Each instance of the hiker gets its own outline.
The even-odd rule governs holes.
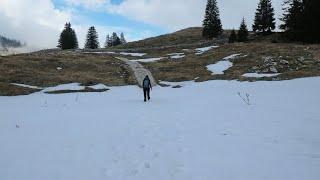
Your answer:
[[[143,86],[144,98],[144,102],[147,102],[145,101],[150,100],[150,89],[152,89],[152,87],[150,79],[148,76],[149,75],[146,75],[143,81],[142,88]]]

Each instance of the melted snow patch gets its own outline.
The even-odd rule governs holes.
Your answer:
[[[158,61],[164,58],[162,57],[158,58],[154,58],[140,59],[132,60],[130,61],[137,62],[153,62]]]
[[[33,89],[44,89],[42,88],[37,86],[33,86],[24,84],[15,83],[11,83],[11,84],[16,86],[28,88]]]
[[[116,52],[106,51],[101,51],[99,52],[84,52],[82,53],[89,54],[118,54]]]
[[[172,54],[168,54],[166,55],[170,56],[171,59],[178,59],[186,57],[185,56],[185,54],[183,53],[170,53]]]
[[[81,83],[71,83],[69,84],[64,84],[52,87],[45,88],[43,91],[45,92],[50,91],[54,91],[69,90],[82,90],[85,88],[79,84]]]
[[[224,59],[225,60],[229,60],[237,58],[235,57],[242,55],[240,54],[235,54],[228,56],[222,59]]]
[[[122,52],[119,54],[123,55],[128,56],[141,57],[147,54],[145,53],[132,53]]]
[[[189,81],[175,82],[164,81],[160,81],[159,83],[165,85],[173,87],[175,86],[179,86],[183,87],[188,86],[196,83],[194,82],[196,81]]]
[[[210,47],[206,47],[194,49],[197,51],[196,55],[200,55],[214,48],[218,48],[220,46],[208,46]]]
[[[234,59],[238,56],[242,54],[235,54],[228,56],[222,59],[224,60],[217,62],[217,63],[206,66],[208,70],[212,72],[214,74],[224,74],[224,70],[225,71],[233,66],[233,63],[229,61],[233,59]]]
[[[214,64],[213,64],[206,66],[208,70],[212,72],[212,74],[224,74],[224,70],[225,71],[234,65],[233,64],[233,63],[227,60],[223,60],[225,61],[220,61]]]
[[[106,89],[110,88],[103,84],[98,84],[96,85],[90,86],[88,87],[96,90],[102,89]]]
[[[274,77],[280,75],[280,73],[269,74],[265,74],[251,73],[247,73],[242,75],[243,77],[247,77],[260,78],[265,77]]]

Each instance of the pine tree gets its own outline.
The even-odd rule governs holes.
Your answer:
[[[216,37],[221,34],[222,34],[222,30],[223,31],[219,13],[219,11],[216,0],[208,0],[207,2],[205,14],[205,17],[203,21],[203,37],[211,39],[212,38]]]
[[[271,0],[260,0],[258,7],[256,11],[253,27],[253,31],[265,34],[270,34],[275,28],[274,8],[272,6]]]
[[[121,44],[120,38],[118,37],[117,33],[113,32],[112,36],[111,37],[112,46],[116,46]]]
[[[126,40],[124,36],[124,33],[121,33],[120,38],[121,45],[122,44],[126,44]]]
[[[106,39],[104,47],[107,48],[112,46],[111,39],[109,35],[109,33],[106,37]]]
[[[77,37],[75,31],[71,28],[71,24],[70,23],[66,23],[64,29],[60,35],[60,38],[58,42],[58,47],[64,50],[67,49],[74,49],[78,48],[78,42]]]
[[[237,38],[236,31],[233,29],[231,32],[231,33],[229,37],[229,43],[233,43],[236,42]]]
[[[89,28],[86,40],[85,47],[87,49],[95,49],[99,48],[99,44],[97,31],[96,30],[94,26],[93,26]]]
[[[285,32],[286,37],[290,38],[288,39],[296,40],[301,39],[303,26],[302,17],[303,19],[303,8],[304,10],[303,1],[301,0],[287,0],[284,2],[284,6],[283,10],[285,11],[282,18],[280,20],[284,22],[282,23],[285,23],[280,25],[280,29],[284,30]]]
[[[320,0],[286,0],[284,3],[284,9],[285,13],[281,19],[284,23],[279,27],[285,31],[285,36],[292,40],[296,40],[313,43],[320,43],[320,32],[319,34],[320,26],[320,13],[319,9],[320,5]]]
[[[246,23],[244,17],[243,19],[240,26],[238,33],[238,40],[239,42],[243,42],[248,41],[249,31],[248,31]]]
[[[302,19],[303,25],[303,29],[302,31],[303,35],[302,40],[307,42],[316,43],[320,43],[320,9],[319,11],[320,5],[320,1],[318,0],[304,0],[303,2],[304,6],[304,10]]]

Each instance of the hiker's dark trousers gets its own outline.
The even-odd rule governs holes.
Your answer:
[[[144,94],[144,99],[146,102],[147,99],[150,100],[150,88],[143,88]]]

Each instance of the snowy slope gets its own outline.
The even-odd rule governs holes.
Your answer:
[[[28,96],[8,97],[0,97],[0,180],[107,180],[217,180],[318,180],[320,176],[320,115],[319,106],[320,78],[308,78],[289,81],[273,82],[261,82],[213,81],[201,83],[185,83],[184,87],[179,89],[155,87],[152,92],[152,102],[142,103],[141,90],[134,86],[120,87],[113,87],[110,91],[102,93],[94,93],[50,95],[39,92]],[[237,94],[238,92],[250,94],[252,106],[246,105]]]

